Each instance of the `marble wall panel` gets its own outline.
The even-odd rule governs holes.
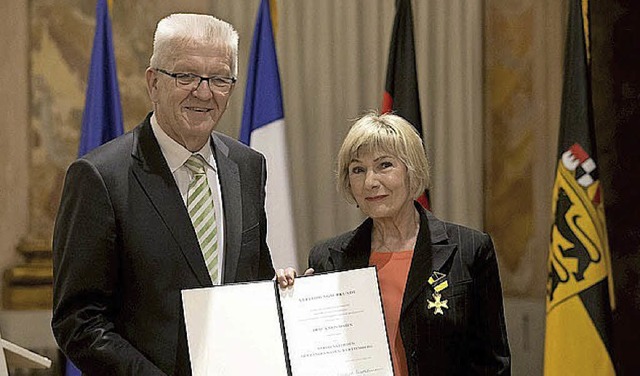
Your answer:
[[[492,40],[488,56],[487,81],[491,94],[487,99],[491,114],[489,128],[491,134],[488,155],[491,155],[487,188],[492,194],[489,198],[487,216],[490,232],[500,241],[501,249],[508,250],[502,253],[503,264],[511,270],[516,268],[525,250],[523,246],[532,235],[533,197],[532,192],[532,169],[533,135],[531,123],[535,116],[536,109],[529,104],[534,101],[532,86],[533,74],[532,70],[533,38],[532,34],[533,12],[532,6],[506,11],[501,7],[494,12],[493,24],[488,29],[488,38]]]
[[[29,9],[30,35],[29,57],[30,61],[30,174],[30,224],[29,237],[39,239],[50,239],[66,169],[76,157],[77,152],[87,79],[95,26],[95,2],[76,0],[31,0]],[[112,26],[125,130],[130,130],[141,121],[150,109],[144,74],[151,53],[153,32],[157,21],[166,15],[176,11],[210,13],[214,2],[192,1],[172,2],[167,0],[150,2],[113,1],[112,14]]]
[[[28,6],[23,0],[6,0],[0,2],[0,50],[2,54],[0,61],[0,203],[0,267],[4,268],[17,262],[19,257],[15,250],[22,238],[27,233],[29,221],[27,204],[29,172],[28,153],[29,148],[28,129],[28,49]]]
[[[488,0],[485,9],[485,207],[485,228],[494,238],[499,257],[506,296],[543,297],[545,291],[546,261],[548,249],[548,230],[550,222],[551,187],[555,165],[555,149],[559,119],[561,80],[564,2]]]

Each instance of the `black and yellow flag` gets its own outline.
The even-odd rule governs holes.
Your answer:
[[[544,375],[615,375],[611,354],[611,313],[614,307],[610,258],[604,214],[602,187],[600,183],[596,152],[590,82],[588,8],[588,0],[571,0],[565,49],[564,75],[557,169],[552,195],[553,222],[551,230],[548,267],[544,367]]]

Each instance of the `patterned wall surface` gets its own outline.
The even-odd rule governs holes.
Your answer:
[[[538,109],[530,105],[534,102],[532,57],[534,51],[532,30],[533,10],[531,6],[518,9],[493,8],[494,22],[488,30],[488,36],[493,42],[486,43],[491,47],[487,55],[488,65],[486,78],[490,95],[487,102],[491,108],[489,129],[491,133],[488,153],[491,157],[489,167],[489,175],[486,182],[488,191],[492,192],[488,199],[487,221],[490,226],[490,231],[500,242],[501,248],[510,250],[502,254],[502,260],[509,270],[515,270],[525,251],[524,246],[532,236],[533,204],[533,178],[532,171],[533,157],[533,127]]]
[[[555,151],[560,107],[563,25],[563,2],[552,2],[491,0],[486,2],[485,17],[485,228],[494,238],[499,254],[505,294],[511,296],[543,297],[545,289],[546,261],[548,249],[548,233],[551,211],[551,187],[555,161]]]
[[[30,4],[30,107],[30,136],[32,144],[30,178],[30,238],[50,239],[66,168],[76,158],[88,71],[95,26],[95,2],[76,0],[32,0]],[[142,120],[150,108],[144,76],[151,50],[153,31],[157,20],[178,9],[171,1],[149,2],[118,2],[112,9],[114,44],[124,118],[125,131],[131,129]],[[210,5],[204,6],[204,2],[182,1],[179,9],[183,11],[204,12],[210,11]]]

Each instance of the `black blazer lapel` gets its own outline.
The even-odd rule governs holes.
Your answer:
[[[212,286],[211,280],[205,265],[198,241],[189,216],[174,179],[164,158],[151,128],[150,114],[142,124],[133,131],[134,137],[132,153],[133,160],[132,171],[136,179],[149,198],[183,253],[190,267],[200,283],[204,286]]]
[[[431,212],[425,211],[426,216],[429,226],[431,240],[432,256],[433,263],[432,265],[433,271],[443,271],[447,262],[453,255],[457,249],[457,244],[451,244],[443,222],[436,218]]]
[[[452,245],[447,243],[448,238],[444,224],[429,212],[419,207],[420,217],[420,227],[408,276],[402,306],[402,314],[409,307],[420,293],[426,288],[432,288],[427,281],[434,271],[442,271],[448,261],[455,252],[457,245]]]
[[[229,158],[229,149],[215,133],[212,136],[212,145],[214,152],[218,169],[219,180],[221,188],[225,225],[224,281],[235,281],[240,254],[243,228],[241,185],[238,166],[236,162]]]
[[[337,248],[329,247],[330,261],[333,265],[332,270],[348,270],[366,267],[368,266],[371,249],[371,234],[373,222],[369,217],[362,224],[352,231],[351,236],[347,237]]]

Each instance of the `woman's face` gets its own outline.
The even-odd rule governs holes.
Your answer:
[[[360,154],[349,163],[349,180],[352,193],[360,209],[368,216],[375,219],[395,218],[407,205],[412,206],[413,199],[409,192],[409,179],[406,166],[395,156],[385,152],[373,152]]]

